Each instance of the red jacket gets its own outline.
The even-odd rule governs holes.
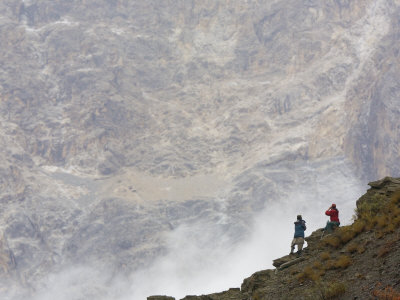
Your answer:
[[[340,222],[339,219],[339,211],[336,209],[330,209],[325,212],[326,215],[330,216],[330,221],[333,222]]]

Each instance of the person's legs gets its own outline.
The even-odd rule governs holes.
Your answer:
[[[325,232],[328,233],[332,233],[333,229],[333,222],[329,222],[328,220],[326,227],[325,228]]]
[[[304,243],[304,238],[298,238],[297,243],[298,248],[297,255],[299,256],[301,255]]]
[[[297,244],[298,248],[298,251],[301,251],[303,247],[304,243],[304,238],[298,238]]]
[[[295,247],[297,244],[297,250],[298,250],[297,252],[298,254],[301,253],[304,243],[304,238],[300,237],[296,237],[298,238],[293,238],[291,245],[291,250],[290,254],[293,254],[294,252]]]
[[[294,252],[294,250],[296,242],[296,238],[293,238],[292,242],[291,243],[291,250],[290,254],[293,254]]]

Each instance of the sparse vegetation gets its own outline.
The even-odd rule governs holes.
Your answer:
[[[328,258],[329,260],[331,256],[329,252],[325,251],[320,254],[320,258],[324,261],[328,260]]]
[[[353,230],[356,234],[358,234],[364,231],[366,227],[366,222],[363,220],[357,220],[351,225]]]
[[[307,281],[305,280],[310,280],[314,282],[318,281],[320,279],[321,273],[319,270],[315,270],[315,269],[309,266],[305,267],[303,272],[300,273],[296,276],[299,281],[302,282]]]
[[[378,239],[388,233],[394,232],[395,228],[400,224],[400,192],[396,192],[389,199],[383,195],[377,194],[359,204],[356,210],[356,222],[352,226],[355,231],[361,230],[358,227],[364,227],[363,230],[370,230],[376,228],[379,230],[378,235]]]
[[[339,296],[344,294],[346,291],[346,287],[344,283],[340,282],[331,282],[333,283],[329,283],[326,288],[322,290],[323,299],[335,299]]]
[[[316,299],[325,300],[338,299],[336,298],[342,295],[346,292],[346,287],[344,283],[340,282],[331,282],[327,284],[324,283],[320,281],[316,283],[315,284],[315,285],[305,291],[306,298],[305,299],[315,300]]]
[[[342,269],[346,268],[352,264],[351,258],[349,256],[345,255],[342,255],[335,261],[334,266],[337,268],[342,268]]]
[[[377,256],[380,257],[386,256],[386,255],[394,250],[396,242],[398,241],[398,239],[394,239],[394,240],[389,241],[384,244],[378,251]]]
[[[352,226],[345,226],[337,229],[337,234],[342,244],[345,244],[351,240],[355,237],[357,233],[353,230]]]
[[[323,243],[326,245],[328,245],[334,248],[337,248],[341,245],[341,241],[339,237],[335,235],[331,235],[327,236],[323,239]]]
[[[353,242],[351,243],[346,247],[346,251],[350,253],[354,253],[358,251],[359,247],[359,245]]]
[[[378,283],[376,287],[372,292],[372,294],[375,298],[376,296],[378,300],[400,300],[400,292],[397,291],[392,288],[394,287],[388,286],[383,289],[382,288],[382,284]]]
[[[368,200],[369,201],[364,201],[358,204],[358,206],[356,210],[356,215],[357,219],[359,219],[369,221],[381,211],[383,203],[387,202],[387,198],[382,195],[375,195]]]
[[[398,191],[394,193],[391,198],[391,204],[396,205],[400,205],[400,191]]]
[[[324,269],[323,265],[320,261],[316,261],[313,263],[313,267],[320,270]]]

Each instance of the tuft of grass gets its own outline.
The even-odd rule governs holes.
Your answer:
[[[323,265],[320,261],[316,261],[313,263],[313,267],[316,269],[320,270],[324,269],[323,266]]]
[[[331,256],[329,252],[325,251],[321,253],[320,256],[321,260],[325,261],[329,259],[330,259]]]
[[[355,237],[357,233],[353,230],[352,226],[347,226],[338,228],[336,233],[340,240],[342,244],[345,244],[350,241]]]
[[[400,191],[398,191],[394,193],[391,197],[391,204],[396,205],[400,205]]]
[[[358,234],[364,231],[366,227],[366,222],[363,220],[357,220],[352,224],[352,228],[355,233]]]
[[[373,222],[377,227],[381,229],[386,227],[389,223],[389,220],[387,215],[378,215],[374,217],[373,218]]]
[[[341,242],[340,238],[335,235],[330,235],[325,237],[324,236],[323,243],[326,245],[328,245],[334,248],[338,248],[341,244]]]
[[[337,298],[342,295],[346,293],[346,287],[344,283],[340,282],[331,282],[327,284],[321,281],[320,281],[318,282],[317,282],[312,286],[306,289],[305,289],[304,293],[305,299],[315,300],[316,299],[332,300]]]
[[[334,267],[337,268],[345,269],[346,268],[352,264],[351,258],[349,256],[345,255],[341,255],[336,261],[334,264]]]
[[[324,262],[324,266],[325,270],[327,270],[334,269],[335,267],[335,261],[332,259],[330,259]]]
[[[308,266],[304,268],[304,271],[300,273],[296,276],[299,282],[303,282],[307,280],[310,280],[314,282],[318,281],[320,278],[322,273],[318,270],[314,270],[312,267]]]
[[[378,250],[377,255],[378,257],[382,257],[385,256],[391,252],[394,251],[395,246],[397,241],[398,241],[397,239],[393,239],[393,240],[387,242]]]
[[[358,251],[359,247],[359,245],[353,242],[351,243],[347,246],[346,251],[350,253],[354,253]]]
[[[397,227],[399,227],[400,225],[400,213],[392,219],[392,224]]]
[[[383,231],[385,234],[392,233],[394,232],[396,228],[394,224],[391,221],[383,230]]]
[[[327,287],[324,289],[323,294],[323,299],[338,299],[336,298],[342,295],[345,294],[346,290],[346,287],[344,283],[340,282],[331,282],[333,283],[329,283]]]

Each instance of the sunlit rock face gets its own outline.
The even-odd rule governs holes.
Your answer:
[[[217,240],[222,235],[235,242],[250,229],[249,218],[269,203],[283,200],[300,186],[316,187],[327,183],[323,178],[357,187],[361,178],[371,180],[385,176],[400,176],[399,146],[400,130],[399,1],[360,0],[356,1],[206,1],[50,0],[5,0],[0,2],[0,141],[1,145],[0,224],[3,233],[0,245],[0,282],[31,286],[46,273],[70,263],[95,263],[128,273],[148,263],[165,252],[163,233],[171,231],[183,224],[202,224],[213,232],[210,239]]]

